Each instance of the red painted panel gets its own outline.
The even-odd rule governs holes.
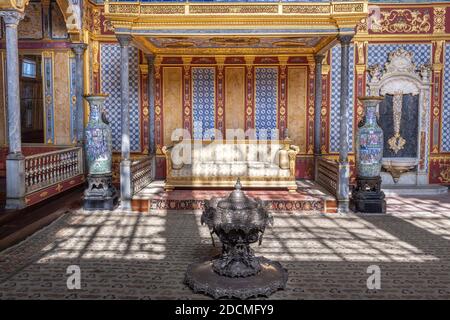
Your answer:
[[[57,184],[35,192],[25,197],[25,201],[27,206],[35,204],[51,197],[59,193],[63,192],[81,184],[85,181],[84,175],[79,175],[79,176],[69,179]]]

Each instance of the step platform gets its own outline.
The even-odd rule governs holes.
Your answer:
[[[243,189],[247,196],[258,198],[267,202],[270,210],[274,211],[289,212],[322,213],[333,213],[337,212],[337,202],[335,198],[324,189],[312,181],[304,180],[297,181],[298,189],[295,193],[280,189],[276,190],[258,189]],[[155,181],[133,196],[131,203],[133,211],[148,213],[154,210],[200,210],[204,208],[205,200],[209,200],[213,197],[224,197],[228,196],[232,189],[213,189],[209,188],[201,189],[176,189],[172,191],[164,191],[164,181]]]

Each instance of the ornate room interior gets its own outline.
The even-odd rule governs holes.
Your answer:
[[[375,213],[388,214],[400,208],[393,203],[402,197],[413,202],[427,195],[438,208],[449,199],[450,171],[450,7],[447,1],[347,0],[216,1],[148,0],[0,0],[0,200],[0,225],[5,225],[3,250],[62,216],[46,212],[42,208],[66,206],[93,213],[100,209],[152,215],[162,211],[188,212],[205,209],[205,202],[213,196],[226,196],[238,184],[250,196],[260,198],[274,214],[323,214],[332,218],[337,214]]]
[[[4,5],[9,16],[17,15],[21,128],[21,137],[14,136],[15,141],[7,134],[12,122],[7,122],[7,49],[5,45],[8,23],[3,26],[2,70],[4,98],[1,102],[2,116],[2,158],[0,173],[6,178],[7,155],[16,151],[25,155],[25,171],[33,171],[34,177],[25,174],[18,194],[9,197],[11,206],[23,207],[37,203],[84,182],[86,171],[78,163],[68,176],[34,183],[42,179],[38,161],[54,161],[38,155],[50,152],[77,160],[82,158],[79,148],[83,144],[84,126],[88,121],[89,106],[83,95],[101,93],[108,94],[104,107],[112,132],[113,184],[120,185],[122,206],[130,207],[133,196],[154,181],[166,181],[166,191],[176,187],[232,187],[237,177],[242,176],[243,187],[284,186],[294,192],[298,180],[312,180],[326,189],[333,202],[317,198],[323,211],[339,210],[341,204],[347,211],[350,186],[355,183],[355,132],[364,112],[363,104],[358,98],[367,94],[387,96],[381,107],[387,118],[381,122],[384,130],[411,140],[400,153],[390,150],[386,134],[382,173],[383,185],[394,190],[422,185],[430,192],[444,192],[442,188],[432,189],[430,185],[448,185],[447,133],[446,82],[446,11],[445,5],[416,3],[412,5],[397,4],[395,10],[382,2],[350,1],[335,3],[326,1],[265,3],[245,2],[222,4],[168,2],[162,5],[156,1],[133,3],[85,1],[81,7],[66,1],[33,1],[7,11],[8,0]],[[253,169],[251,177],[236,165],[230,170],[212,167],[203,169],[208,161],[227,163],[227,158],[209,159],[203,155],[195,166],[174,171],[167,153],[180,138],[172,136],[175,129],[185,129],[193,140],[216,141],[219,132],[226,141],[228,129],[255,130],[254,134],[240,136],[256,143],[272,139],[270,132],[276,133],[279,144],[290,148],[286,176],[274,166],[271,174]],[[398,125],[394,125],[389,107],[400,91],[417,105],[411,112],[404,112]],[[136,198],[135,207],[165,206],[164,200]],[[202,170],[219,171],[216,178],[204,179]],[[406,57],[391,62],[393,53],[402,48]],[[127,175],[121,174],[120,163],[128,163]],[[31,77],[24,75],[27,67],[36,71]],[[292,201],[287,207],[304,208]],[[313,201],[305,207],[318,207]],[[230,149],[218,150],[229,155]],[[410,67],[402,66],[395,64],[410,63]],[[123,145],[125,134],[130,140]],[[348,70],[342,74],[341,65]]]

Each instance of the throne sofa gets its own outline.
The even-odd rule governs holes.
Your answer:
[[[295,177],[295,160],[300,148],[290,144],[291,139],[263,141],[259,140],[226,141],[224,140],[206,141],[186,139],[169,146],[164,146],[162,150],[166,158],[166,177],[165,190],[169,191],[179,187],[233,187],[238,176],[243,187],[250,188],[286,188],[291,192],[295,192],[297,188]]]

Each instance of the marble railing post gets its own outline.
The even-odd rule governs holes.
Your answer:
[[[121,114],[121,127],[122,131],[121,144],[120,182],[121,200],[121,209],[131,209],[131,199],[132,195],[131,184],[131,170],[130,147],[130,131],[129,98],[129,51],[131,40],[131,35],[117,35],[121,50],[120,63],[121,100],[122,113]]]
[[[349,90],[353,89],[349,87],[349,51],[350,45],[353,35],[340,35],[338,38],[341,44],[341,72],[340,95],[340,112],[339,145],[339,183],[337,187],[338,212],[343,213],[349,212],[349,175],[350,177],[348,158],[348,147],[349,149],[348,140],[349,135],[348,120],[348,110],[350,106],[349,95]]]
[[[87,47],[87,45],[83,43],[74,43],[70,46],[75,54],[75,67],[76,71],[75,82],[76,104],[76,119],[75,130],[77,142],[77,146],[83,146],[85,141],[84,136],[84,120],[85,116],[84,109],[83,97],[84,91],[84,80],[83,54]]]
[[[20,96],[19,81],[19,73],[18,40],[18,33],[17,29],[19,22],[24,16],[24,14],[16,11],[2,11],[0,15],[3,19],[5,24],[6,41],[7,95],[9,146],[9,152],[6,159],[6,209],[19,209],[25,207],[25,159],[22,153],[21,144]]]
[[[321,118],[322,96],[322,62],[324,58],[324,55],[315,55],[315,89],[314,112],[314,151],[315,173],[315,179],[317,182],[318,176],[318,161],[320,157],[321,153]]]
[[[148,67],[148,94],[149,116],[149,154],[152,158],[151,165],[152,165],[151,176],[152,174],[152,180],[156,179],[155,178],[156,166],[156,156],[155,131],[154,125],[155,119],[154,92],[154,62],[155,56],[152,54],[148,54],[146,55]]]

